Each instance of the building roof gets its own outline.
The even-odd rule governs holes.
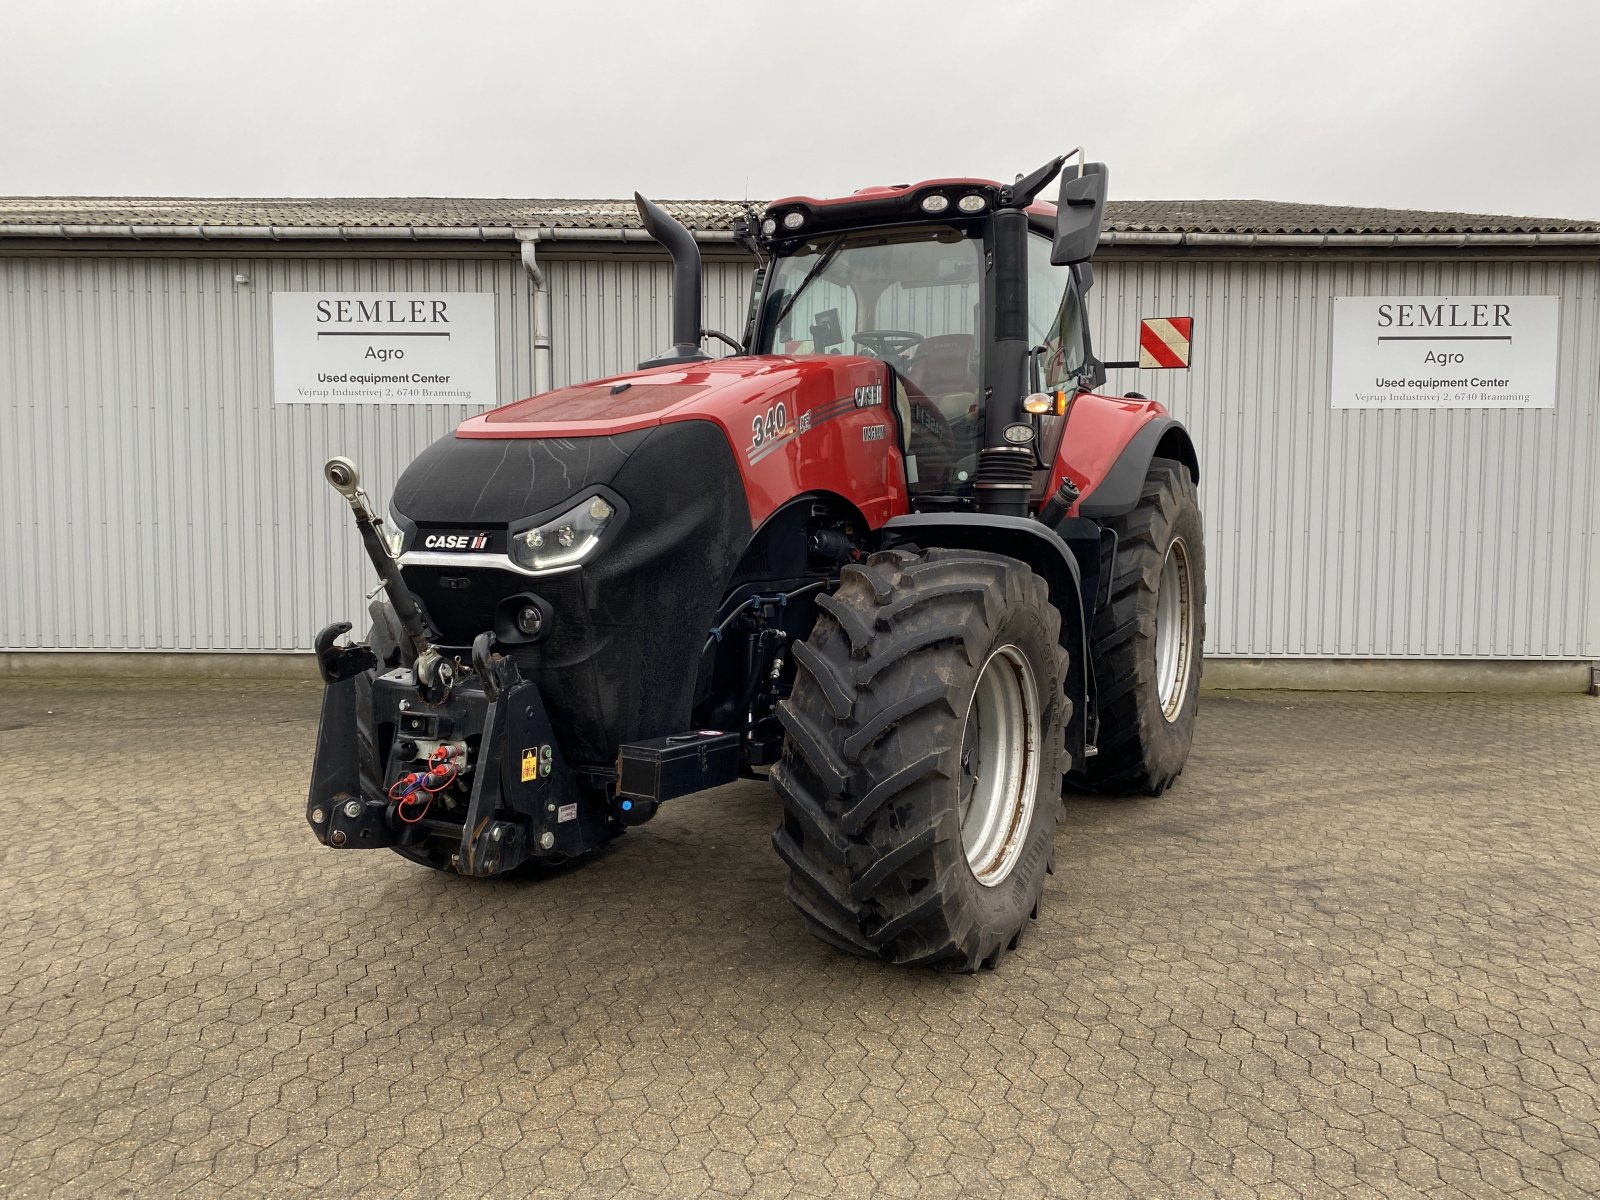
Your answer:
[[[0,197],[0,225],[43,225],[251,227],[322,229],[357,228],[417,228],[608,229],[641,228],[632,199],[488,199],[424,197],[326,198]],[[695,230],[728,229],[744,207],[741,202],[709,200],[664,201],[670,211]]]
[[[0,236],[292,238],[413,237],[508,238],[529,231],[566,237],[643,235],[630,199],[318,198],[0,197]],[[1103,242],[1109,245],[1215,245],[1600,244],[1600,221],[1316,205],[1258,200],[1134,200],[1109,202]],[[744,202],[717,200],[664,201],[669,210],[709,240],[725,239]]]
[[[1600,221],[1309,204],[1252,200],[1219,201],[1199,200],[1164,200],[1108,202],[1107,226],[1116,231],[1348,235],[1379,234],[1518,234],[1600,232]]]

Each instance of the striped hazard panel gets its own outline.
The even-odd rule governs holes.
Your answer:
[[[1139,340],[1139,367],[1144,368],[1186,368],[1190,366],[1193,317],[1168,317],[1164,318],[1148,318],[1141,321]]]

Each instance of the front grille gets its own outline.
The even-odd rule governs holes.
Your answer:
[[[493,628],[496,605],[509,596],[535,590],[548,596],[544,582],[508,571],[472,566],[470,560],[458,569],[427,565],[409,566],[404,569],[404,577],[412,592],[424,607],[429,623],[438,634],[442,645],[452,648],[468,648],[479,634]]]

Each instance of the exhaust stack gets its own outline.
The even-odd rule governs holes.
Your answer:
[[[668,250],[673,262],[673,295],[671,325],[672,348],[658,356],[640,363],[640,369],[666,365],[704,361],[710,357],[701,350],[701,298],[702,280],[700,252],[690,231],[663,208],[635,192],[635,201],[646,232]]]

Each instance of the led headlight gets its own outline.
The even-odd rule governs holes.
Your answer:
[[[604,495],[585,496],[566,512],[541,524],[513,532],[510,537],[510,555],[515,562],[528,570],[545,571],[577,565],[593,553],[617,517],[616,507]]]
[[[401,521],[395,514],[394,508],[390,507],[388,520],[379,525],[380,537],[393,558],[398,559],[405,550],[409,523]]]

